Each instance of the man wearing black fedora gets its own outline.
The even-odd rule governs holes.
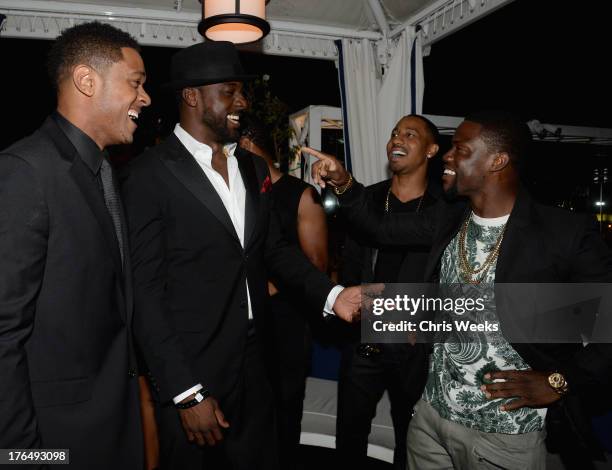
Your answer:
[[[340,317],[350,322],[359,307],[359,289],[336,287],[297,250],[284,241],[272,207],[272,185],[265,161],[236,146],[239,136],[240,116],[248,104],[242,92],[242,81],[254,78],[244,73],[234,46],[226,42],[205,42],[182,50],[173,56],[171,70],[172,81],[166,86],[177,93],[180,121],[167,141],[148,151],[127,168],[122,191],[128,215],[134,274],[136,334],[152,377],[160,404],[158,416],[162,468],[198,469],[202,468],[269,469],[278,467],[270,387],[262,363],[268,271],[283,279],[321,312],[333,310]]]

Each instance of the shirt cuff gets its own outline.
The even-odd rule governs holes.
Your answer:
[[[340,285],[335,285],[330,292],[327,297],[323,313],[325,317],[329,315],[336,315],[333,311],[333,307],[337,298],[340,293],[344,288],[344,287]]]
[[[203,389],[203,387],[201,384],[197,384],[184,392],[174,397],[173,400],[174,404],[176,404],[180,402],[189,396]]]

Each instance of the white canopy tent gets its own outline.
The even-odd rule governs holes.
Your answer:
[[[342,112],[340,108],[327,106],[310,106],[292,114],[289,118],[289,123],[294,132],[294,136],[290,140],[290,147],[308,145],[318,149],[322,148],[322,129],[343,129]],[[298,152],[289,163],[288,168],[289,173],[306,181],[310,182],[311,180],[308,170],[312,163],[313,157],[306,155],[301,156]],[[304,159],[304,168],[302,168],[302,156]]]
[[[266,9],[271,28],[270,34],[256,45],[245,46],[250,49],[256,48],[264,53],[334,60],[339,63],[347,162],[358,179],[367,185],[386,178],[384,158],[380,151],[397,118],[410,112],[421,113],[423,90],[422,55],[429,45],[511,1],[505,0],[271,0]],[[65,28],[79,22],[97,20],[110,23],[132,34],[142,45],[185,47],[202,40],[196,28],[201,18],[201,4],[195,0],[0,0],[0,13],[6,16],[0,33],[2,37],[53,39]]]
[[[338,56],[332,40],[343,38],[364,39],[379,42],[397,37],[406,26],[422,25],[424,47],[459,29],[502,6],[512,0],[271,0],[266,9],[272,32],[262,41],[261,48],[264,53],[334,59]],[[3,37],[14,37],[52,39],[64,28],[76,22],[96,19],[114,24],[131,32],[144,45],[184,47],[201,39],[196,27],[201,17],[201,5],[197,0],[0,0],[0,13],[8,16],[1,32]]]

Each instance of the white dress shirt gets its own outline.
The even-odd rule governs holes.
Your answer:
[[[224,151],[227,158],[228,181],[227,185],[224,179],[212,166],[212,147],[198,141],[182,128],[179,123],[175,125],[174,134],[194,158],[204,172],[219,196],[232,222],[243,248],[244,247],[245,210],[246,190],[238,167],[238,163],[234,153],[238,144],[234,143],[225,146]],[[343,287],[335,286],[330,292],[327,298],[324,310],[327,315],[333,313],[332,309],[336,299]],[[174,403],[178,403],[190,395],[202,389],[203,385],[199,384],[173,398]],[[248,287],[248,280],[246,282],[248,309],[248,318],[253,319],[250,295]]]
[[[176,136],[194,158],[204,172],[219,196],[231,220],[243,248],[244,248],[245,210],[246,190],[238,167],[238,163],[234,153],[237,143],[227,145],[223,148],[227,158],[228,181],[227,185],[224,179],[212,166],[212,149],[207,145],[198,141],[183,129],[180,124],[176,124],[174,131]],[[250,295],[247,280],[246,284],[248,308],[248,318],[253,319]]]

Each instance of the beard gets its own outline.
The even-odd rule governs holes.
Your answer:
[[[443,191],[443,197],[447,202],[451,202],[456,200],[460,197],[459,196],[457,188],[456,179],[451,186]]]
[[[202,120],[216,136],[220,144],[229,144],[237,142],[240,136],[239,129],[229,129],[226,117],[221,118],[215,115],[211,109],[205,109],[205,111]]]

